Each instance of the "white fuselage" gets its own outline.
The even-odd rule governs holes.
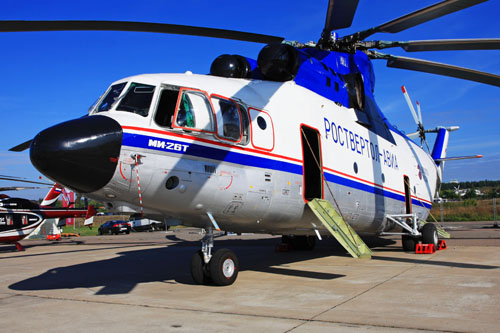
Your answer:
[[[406,213],[404,176],[409,180],[412,202],[412,211],[422,219],[427,217],[438,180],[437,168],[431,157],[412,141],[393,129],[394,144],[377,135],[358,123],[354,110],[340,106],[290,81],[285,83],[227,78],[188,74],[156,74],[131,77],[115,82],[139,82],[157,87],[147,116],[115,110],[116,105],[108,111],[97,113],[114,118],[122,126],[124,134],[120,156],[114,176],[106,186],[88,196],[104,202],[113,210],[132,213],[141,211],[140,192],[144,213],[152,217],[193,226],[204,227],[211,223],[207,213],[211,214],[223,230],[238,232],[257,232],[279,234],[315,234],[311,223],[316,218],[308,211],[304,194],[303,149],[308,149],[301,135],[301,125],[319,133],[322,166],[325,182],[321,190],[325,199],[337,202],[343,216],[356,231],[375,234],[394,227],[387,222],[386,215]],[[154,115],[160,102],[161,88],[169,86],[190,88],[210,98],[215,96],[236,101],[250,120],[247,136],[238,141],[220,137],[221,115],[214,112],[211,121],[215,131],[200,131],[158,125]],[[319,228],[320,232],[327,234],[328,230]]]

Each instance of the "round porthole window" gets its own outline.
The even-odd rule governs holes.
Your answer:
[[[262,116],[258,116],[257,119],[257,123],[259,127],[261,130],[265,130],[267,127],[267,125],[266,121]]]
[[[385,183],[385,176],[382,172],[381,176],[382,182]]]
[[[168,190],[171,190],[177,187],[179,183],[179,178],[177,176],[173,176],[168,178],[165,185]]]
[[[356,162],[354,162],[353,168],[355,173],[357,174],[358,172],[358,166]]]

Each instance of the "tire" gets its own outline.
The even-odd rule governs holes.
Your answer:
[[[239,263],[237,258],[233,251],[226,249],[220,249],[213,255],[209,263],[210,267],[210,275],[215,285],[221,286],[225,286],[233,284],[237,277],[239,269]]]
[[[102,235],[102,231],[100,230],[98,230],[98,234],[101,235]]]
[[[434,244],[435,249],[437,250],[438,240],[437,228],[436,227],[433,223],[426,223],[421,230],[422,236],[422,243],[425,244]]]
[[[402,238],[402,246],[404,251],[407,252],[415,252],[417,244],[418,244],[418,239],[409,235],[403,235]]]
[[[191,275],[195,283],[201,285],[205,285],[210,283],[211,279],[209,276],[207,269],[208,268],[203,259],[203,254],[200,250],[195,253],[192,257],[191,262]]]

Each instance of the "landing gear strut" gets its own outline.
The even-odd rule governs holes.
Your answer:
[[[206,232],[201,241],[202,243],[202,248],[193,255],[191,262],[191,274],[195,283],[200,284],[207,284],[214,283],[215,285],[222,286],[231,285],[236,280],[239,269],[239,263],[237,258],[233,251],[224,248],[217,251],[212,256],[212,250],[214,242],[214,236],[212,227],[208,227]]]

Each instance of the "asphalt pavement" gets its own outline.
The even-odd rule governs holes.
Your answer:
[[[3,331],[84,332],[193,332],[197,331],[218,332],[310,332],[389,332],[414,331],[493,332],[500,326],[500,229],[492,228],[492,222],[448,223],[444,225],[453,236],[447,243],[447,249],[430,254],[403,253],[399,238],[368,238],[367,243],[375,251],[371,260],[353,259],[332,239],[319,240],[314,251],[274,252],[280,237],[265,235],[235,235],[216,238],[216,248],[231,248],[238,256],[241,267],[235,284],[225,287],[194,285],[189,270],[191,257],[200,247],[200,236],[195,229],[185,228],[172,232],[148,232],[125,235],[70,238],[55,242],[43,240],[23,240],[24,252],[16,252],[13,245],[0,245],[0,315]]]

